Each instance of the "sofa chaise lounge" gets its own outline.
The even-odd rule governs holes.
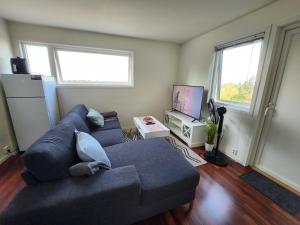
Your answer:
[[[2,214],[0,220],[0,225],[115,225],[130,224],[150,217],[165,211],[193,201],[196,187],[199,182],[199,174],[164,138],[159,138],[123,143],[124,138],[116,112],[103,113],[105,120],[105,126],[99,129],[90,124],[86,117],[88,111],[84,105],[77,105],[55,126],[34,143],[21,157],[26,168],[22,175],[27,185],[20,191]],[[76,142],[74,133],[75,129],[89,133],[100,142],[112,164],[112,169],[101,171],[91,176],[71,177],[68,171],[69,167],[79,162],[76,152]]]

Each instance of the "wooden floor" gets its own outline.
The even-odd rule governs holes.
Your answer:
[[[249,225],[257,224],[262,225],[293,225],[300,224],[300,214],[293,216],[283,210],[267,198],[242,181],[239,176],[252,170],[251,168],[242,166],[230,161],[230,165],[224,168],[215,166],[211,164],[202,165],[197,168],[201,175],[200,182],[197,188],[195,201],[192,209],[188,212],[188,206],[183,206],[138,223],[135,225]],[[20,177],[20,172],[24,169],[19,157],[17,156],[10,159],[0,166],[0,212],[4,209],[9,202],[14,196],[24,185]],[[201,155],[203,154],[203,149],[199,148],[194,150]]]

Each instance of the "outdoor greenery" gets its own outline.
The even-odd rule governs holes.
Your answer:
[[[217,132],[217,126],[209,117],[206,123],[207,131],[208,135],[207,142],[207,144],[214,144],[215,136]]]
[[[245,103],[249,104],[251,103],[254,87],[254,86],[253,82],[251,82],[247,81],[242,84],[236,84],[230,83],[224,84],[221,86],[220,95],[220,100],[231,101],[239,102],[240,103]]]

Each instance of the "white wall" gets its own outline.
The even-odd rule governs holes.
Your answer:
[[[5,159],[7,155],[5,151],[3,149],[4,146],[8,146],[12,149],[10,150],[15,150],[15,141],[11,126],[10,121],[8,114],[6,102],[2,92],[1,83],[0,84],[0,139],[0,162],[1,162]],[[6,73],[11,73],[10,64],[10,58],[12,57],[12,53],[11,48],[9,36],[8,34],[6,21],[0,18],[0,80],[1,78],[1,74]]]
[[[63,113],[68,112],[75,104],[82,103],[102,111],[116,110],[119,114],[121,123],[124,127],[132,127],[132,117],[136,115],[152,115],[162,120],[164,110],[170,108],[171,104],[171,91],[173,83],[177,77],[179,56],[179,45],[171,43],[146,40],[88,32],[40,26],[33,25],[14,22],[9,22],[8,27],[12,42],[14,53],[19,55],[19,40],[28,41],[43,42],[98,47],[116,49],[132,50],[135,54],[134,69],[134,88],[101,88],[97,87],[83,88],[59,88],[58,93],[59,99]]]
[[[12,53],[9,36],[8,34],[6,21],[1,18],[0,19],[0,72],[3,73],[11,73],[10,58],[12,57]]]
[[[300,0],[279,0],[274,3],[234,21],[196,38],[184,44],[181,49],[179,72],[177,81],[180,83],[194,85],[204,85],[207,89],[208,83],[208,75],[215,45],[223,42],[230,41],[243,36],[256,33],[264,30],[272,24],[280,24],[300,16]],[[229,156],[244,164],[247,158],[254,130],[256,118],[248,115],[230,111],[225,115],[225,123],[226,129],[221,148]],[[233,148],[234,149],[238,150],[238,155],[234,156],[232,153]]]
[[[298,191],[300,191],[300,175],[299,177],[300,166],[299,162],[300,156],[299,145],[300,147],[300,131],[299,127],[300,121],[299,113],[300,109],[300,90],[299,88],[300,78],[299,74],[300,68],[299,60],[300,56],[300,32],[298,28],[298,33],[293,35],[293,37],[290,43],[290,49],[285,63],[283,64],[285,68],[276,103],[276,110],[272,117],[272,121],[267,132],[266,138],[262,140],[261,146],[263,148],[261,156],[257,158],[257,167],[292,187]]]

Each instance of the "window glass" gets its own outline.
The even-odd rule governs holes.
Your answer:
[[[221,50],[222,52],[220,62],[220,68],[218,98],[222,101],[239,103],[243,104],[250,105],[252,100],[254,89],[256,81],[260,58],[260,54],[263,40],[261,39],[255,41],[238,45],[228,48]]]
[[[47,46],[43,46],[26,44],[24,45],[26,51],[28,63],[29,63],[30,72],[33,74],[47,75],[50,76],[51,74],[49,59],[48,50]]]
[[[128,83],[130,80],[130,55],[101,54],[103,53],[84,52],[78,51],[62,50],[58,49],[60,50],[56,50],[59,69],[59,71],[61,78],[61,82],[70,83],[103,83],[107,82],[112,83]]]

